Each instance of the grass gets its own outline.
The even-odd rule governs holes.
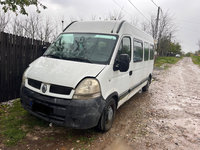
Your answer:
[[[27,133],[35,132],[34,131],[36,128],[33,127],[40,127],[44,129],[48,127],[48,123],[35,117],[31,115],[21,106],[20,99],[18,99],[14,101],[12,105],[0,104],[0,144],[2,143],[6,145],[7,146],[15,146],[20,142],[24,142],[23,139],[25,140]],[[66,128],[59,127],[55,128],[59,130],[63,130],[63,135],[59,135],[62,136],[59,138],[63,139],[63,138],[71,142],[74,147],[78,149],[82,148],[91,143],[95,138],[95,132],[92,130],[86,130],[82,131],[76,130],[67,130],[67,133],[65,129]],[[44,135],[46,136],[41,136],[43,141],[56,141],[55,137],[48,135]]]
[[[35,126],[39,126],[44,127],[49,125],[47,123],[32,116],[26,111],[22,108],[19,98],[18,100],[14,101],[12,106],[6,105],[0,105],[0,138],[2,138],[4,140],[2,141],[5,145],[10,146],[15,145],[25,137],[27,133],[32,131],[33,130]]]
[[[163,64],[165,69],[169,67],[168,65],[170,64],[174,64],[177,63],[181,58],[182,60],[182,57],[178,58],[174,57],[157,57],[155,61],[154,67],[155,65],[155,67],[159,67],[159,68],[163,66]]]
[[[200,65],[200,56],[193,55],[192,57],[191,55],[193,63],[199,65]]]

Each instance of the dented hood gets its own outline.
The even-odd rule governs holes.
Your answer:
[[[99,64],[93,64],[81,62],[72,61],[57,59],[44,57],[40,57],[32,63],[31,63],[29,68],[26,73],[26,77],[33,79],[46,83],[54,84],[59,85],[75,88],[76,86],[83,78],[88,77],[95,77],[104,69],[105,65]]]

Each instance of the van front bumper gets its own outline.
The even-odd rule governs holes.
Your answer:
[[[73,100],[57,98],[42,95],[29,89],[25,87],[21,87],[21,102],[23,107],[29,112],[35,116],[36,116],[42,119],[55,124],[72,128],[81,129],[86,129],[91,128],[97,125],[105,105],[105,100],[101,97],[99,97],[94,99],[86,100]]]

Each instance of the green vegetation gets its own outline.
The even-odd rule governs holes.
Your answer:
[[[196,64],[200,65],[200,56],[192,55],[191,58],[192,56],[192,60],[194,64]]]
[[[191,57],[192,55],[192,53],[190,52],[187,53],[183,56],[187,57]]]
[[[22,108],[19,98],[18,100],[14,101],[12,106],[6,105],[0,105],[0,138],[4,139],[3,140],[3,143],[9,146],[15,145],[17,143],[26,136],[27,133],[32,131],[33,130],[35,126],[39,126],[43,127],[48,126],[48,123],[47,123],[32,116],[26,111]]]
[[[3,104],[1,105],[0,103],[0,143],[4,143],[7,146],[15,146],[20,142],[25,142],[26,140],[26,135],[31,133],[35,133],[35,131],[39,128],[41,128],[41,131],[51,131],[48,133],[51,133],[55,131],[59,131],[58,132],[54,137],[50,134],[47,135],[42,133],[37,133],[44,142],[49,142],[47,141],[53,142],[57,140],[56,137],[60,136],[59,137],[68,141],[69,142],[71,142],[75,149],[81,149],[85,147],[89,144],[96,138],[95,133],[93,130],[74,130],[56,126],[52,128],[48,128],[49,123],[41,120],[31,115],[22,107],[19,99],[18,99],[14,101],[12,105]],[[63,134],[60,133],[62,132]]]
[[[178,58],[174,57],[157,57],[155,61],[155,62],[154,66],[157,67],[162,67],[164,64],[164,67],[165,69],[169,67],[169,64],[173,64],[177,63],[181,58],[182,60],[182,57]]]
[[[171,40],[167,37],[165,36],[161,38],[157,46],[156,52],[157,51],[160,57],[161,56],[169,56],[167,55],[173,56],[177,54],[183,55],[181,54],[183,53],[182,50],[181,45],[179,43],[175,42],[171,42]]]
[[[182,54],[181,49],[181,45],[178,43],[174,43],[170,42],[170,48],[169,53],[176,54]]]
[[[2,0],[4,1],[0,1],[0,5],[2,5],[2,8],[5,13],[9,10],[14,12],[15,13],[20,13],[24,15],[28,15],[27,10],[26,12],[26,7],[31,6],[36,6],[36,10],[39,14],[40,10],[39,7],[43,7],[41,8],[46,9],[46,6],[45,6],[40,2],[37,0],[13,0],[15,1],[11,0],[13,1],[9,0]]]

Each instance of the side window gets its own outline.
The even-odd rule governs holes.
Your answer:
[[[121,42],[118,52],[118,56],[121,54],[128,54],[131,60],[131,39],[128,37],[124,37]]]
[[[143,59],[143,42],[134,40],[134,46],[133,57],[133,61],[136,62],[141,62]]]
[[[152,45],[150,45],[150,60],[153,60],[154,58],[154,46]]]
[[[144,45],[144,61],[147,61],[149,58],[149,44],[145,42]]]

